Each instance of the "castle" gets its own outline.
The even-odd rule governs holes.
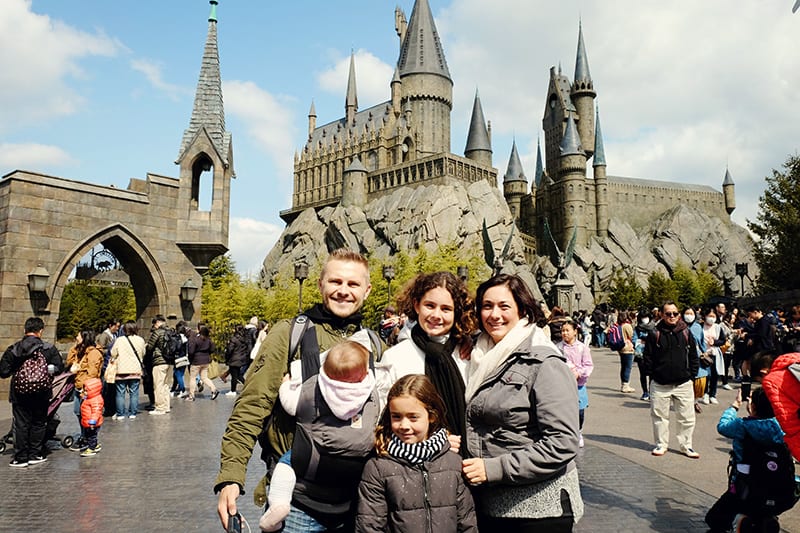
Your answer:
[[[453,179],[469,182],[487,180],[496,187],[498,170],[494,168],[490,126],[485,119],[480,98],[476,90],[464,156],[450,153],[450,119],[453,84],[428,0],[416,0],[409,20],[398,6],[395,11],[395,25],[401,48],[390,87],[390,100],[359,111],[354,58],[351,54],[344,117],[319,127],[313,101],[308,116],[308,139],[300,153],[295,153],[292,207],[280,214],[288,224],[305,209],[338,205],[362,205],[396,188],[441,182]],[[592,238],[606,239],[611,214],[637,229],[670,208],[683,203],[727,222],[735,206],[735,186],[727,170],[720,192],[711,187],[607,175],[603,139],[582,29],[579,25],[575,72],[572,82],[559,69],[551,68],[543,121],[545,137],[545,161],[538,146],[536,172],[529,184],[514,141],[504,177],[502,191],[523,241],[528,262],[550,243],[550,234],[562,251],[572,243],[586,247]],[[588,174],[590,159],[593,170]]]

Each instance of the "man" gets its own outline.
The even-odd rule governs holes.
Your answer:
[[[166,319],[160,314],[153,319],[151,332],[147,344],[147,352],[152,364],[152,370],[154,401],[154,410],[150,411],[149,415],[163,415],[170,412],[170,386],[172,378],[172,364],[169,364],[165,356],[167,350],[166,335]]]
[[[8,466],[19,468],[46,462],[46,450],[45,445],[46,437],[47,413],[50,397],[50,390],[28,394],[15,394],[12,377],[12,385],[10,391],[10,400],[12,404],[13,422],[14,457]],[[60,353],[53,345],[42,341],[41,337],[44,327],[43,319],[36,317],[26,319],[24,330],[24,338],[7,348],[0,360],[0,377],[6,378],[16,374],[25,361],[41,351],[45,358],[51,375],[61,373],[64,368]]]
[[[121,319],[114,318],[108,321],[105,329],[101,334],[96,337],[95,341],[98,347],[103,352],[104,358],[103,370],[107,367],[110,357],[112,347],[117,337],[121,324]],[[104,416],[111,417],[116,414],[116,386],[112,383],[106,383],[104,379],[103,388]]]
[[[699,357],[694,338],[689,332],[686,324],[681,318],[676,303],[669,301],[662,306],[662,319],[647,337],[643,356],[645,373],[651,377],[650,393],[651,403],[651,415],[656,446],[652,451],[653,456],[662,456],[667,452],[669,443],[670,405],[674,407],[678,428],[677,437],[681,453],[692,459],[700,458],[700,454],[693,449],[692,443],[695,421],[693,379],[699,369]]]
[[[278,400],[278,390],[288,366],[290,338],[294,321],[283,320],[271,328],[248,372],[243,389],[235,404],[222,440],[220,470],[213,489],[219,493],[218,511],[223,527],[227,528],[228,515],[237,513],[236,499],[244,492],[246,467],[265,420],[272,414],[272,421],[267,434],[268,442],[261,442],[273,449],[266,452],[274,461],[291,447],[295,425],[293,420],[283,410]],[[359,312],[371,290],[367,261],[359,254],[347,249],[339,249],[331,253],[322,270],[318,283],[323,304],[317,304],[304,313],[314,324],[304,335],[298,353],[292,354],[294,358],[299,358],[309,344],[316,356],[361,328],[361,316]],[[315,520],[293,506],[289,517],[297,516],[319,526]],[[302,531],[301,526],[294,528],[287,523],[287,533],[295,529]]]

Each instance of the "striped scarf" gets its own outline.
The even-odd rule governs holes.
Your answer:
[[[429,460],[444,448],[448,443],[447,436],[447,432],[445,428],[441,428],[427,439],[421,442],[407,444],[400,441],[397,436],[393,434],[387,446],[387,452],[393,457],[405,460],[415,465]]]

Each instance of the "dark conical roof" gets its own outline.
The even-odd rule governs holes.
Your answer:
[[[217,37],[217,23],[216,10],[217,0],[211,0],[211,13],[208,20],[208,31],[194,103],[192,114],[189,126],[184,133],[179,151],[178,162],[183,155],[189,145],[201,129],[205,128],[220,155],[227,164],[228,160],[228,150],[230,146],[230,134],[225,132],[225,121]]]
[[[544,172],[540,141],[541,140],[537,139],[537,151],[536,168],[534,178],[534,186],[538,188],[541,184],[542,176]]]
[[[572,114],[570,113],[568,119],[565,133],[560,146],[560,156],[582,154],[583,156],[585,153],[580,142],[580,137]]]
[[[465,150],[465,154],[478,150],[492,151],[491,145],[479,95],[476,89],[473,107],[471,121]]]
[[[445,58],[444,51],[438,35],[431,10],[427,0],[417,0],[414,5],[403,42],[401,47],[398,65],[401,77],[411,74],[435,74],[440,75],[452,81],[450,75]]]
[[[351,52],[348,80],[346,94],[346,106],[354,106],[357,111],[358,108],[357,91],[356,87],[355,64],[354,54]]]
[[[585,82],[591,83],[591,77],[582,32],[582,25],[579,23],[579,34],[575,68],[574,83],[576,84],[582,81]]]
[[[728,169],[726,167],[726,171],[723,183],[722,186],[729,185],[734,185],[734,182],[730,174]]]
[[[593,161],[593,167],[602,166],[606,166],[606,161],[604,151],[604,147],[599,116],[599,107],[596,108],[595,131],[595,141]]]
[[[504,182],[523,181],[527,183],[527,179],[524,173],[524,171],[518,152],[515,139],[512,145],[512,149],[506,173],[504,177]]]

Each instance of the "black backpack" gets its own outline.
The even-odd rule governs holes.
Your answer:
[[[785,511],[791,509],[800,498],[800,485],[796,480],[793,459],[786,445],[774,443],[766,444],[758,442],[745,431],[745,435],[741,465],[749,465],[749,473],[744,473],[733,468],[731,490],[741,499],[744,514],[753,517],[776,516]]]
[[[174,364],[176,359],[184,355],[184,344],[180,334],[175,329],[167,328],[165,332],[162,352],[162,356],[168,365]]]

